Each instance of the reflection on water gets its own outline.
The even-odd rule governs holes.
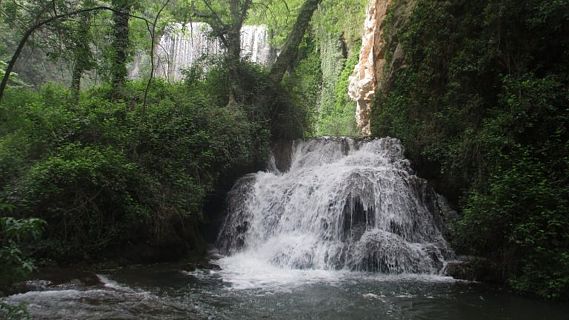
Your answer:
[[[161,265],[134,267],[111,271],[100,277],[102,284],[89,287],[73,285],[46,288],[42,291],[33,291],[6,298],[9,303],[26,303],[33,319],[380,319],[529,319],[569,319],[569,306],[548,303],[515,296],[503,290],[474,283],[460,282],[445,277],[427,276],[385,276],[367,273],[287,270],[267,268],[251,269],[233,262],[225,269],[218,271],[208,270],[184,271],[185,267],[180,265]]]

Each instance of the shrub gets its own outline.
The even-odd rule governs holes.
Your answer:
[[[307,119],[302,109],[296,108],[290,95],[283,89],[271,84],[263,69],[243,63],[241,73],[243,78],[242,107],[226,108],[227,98],[221,88],[225,87],[226,71],[222,66],[212,65],[208,71],[196,70],[182,83],[170,84],[157,79],[149,93],[146,106],[141,106],[146,83],[136,82],[130,83],[121,102],[109,101],[109,87],[100,86],[82,94],[79,105],[74,103],[66,89],[51,85],[34,92],[30,90],[10,90],[2,105],[3,123],[0,135],[0,196],[6,196],[15,206],[14,214],[23,218],[41,218],[49,223],[44,238],[37,246],[36,255],[65,261],[88,258],[106,253],[110,255],[137,243],[152,246],[170,245],[182,250],[191,249],[200,252],[205,249],[197,231],[205,217],[202,211],[206,198],[214,191],[220,177],[233,169],[254,170],[265,164],[270,139],[295,138],[303,135]]]
[[[438,190],[448,196],[465,213],[457,229],[455,247],[462,253],[489,257],[499,265],[506,281],[519,291],[549,298],[569,298],[567,258],[569,251],[567,224],[569,177],[569,131],[568,56],[569,42],[566,34],[569,30],[568,1],[487,1],[395,1],[385,27],[387,48],[386,57],[391,60],[398,46],[404,53],[404,61],[387,64],[385,72],[388,76],[372,110],[372,131],[377,135],[390,135],[400,137],[421,174],[433,181]]]
[[[29,257],[29,247],[30,242],[38,239],[42,231],[44,224],[43,220],[35,219],[18,219],[6,216],[0,217],[0,292],[8,287],[14,282],[24,278],[33,271],[34,267],[33,261]],[[0,203],[0,213],[5,216],[14,208],[6,204]]]

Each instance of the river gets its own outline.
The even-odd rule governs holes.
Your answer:
[[[240,261],[225,261],[223,257],[219,263],[226,266],[224,270],[211,270],[199,269],[189,272],[186,264],[165,264],[146,266],[137,266],[99,271],[100,284],[89,287],[74,281],[8,297],[7,301],[14,304],[25,303],[33,319],[282,319],[463,319],[562,320],[569,319],[569,306],[545,302],[517,296],[503,289],[472,282],[458,281],[448,277],[409,275],[383,275],[375,273],[351,272],[345,271],[287,270],[266,266],[262,268],[252,267],[253,263]],[[34,281],[40,288],[42,282]]]
[[[239,180],[228,196],[228,213],[206,267],[185,263],[96,270],[88,281],[80,281],[69,275],[65,281],[32,281],[27,287],[36,289],[8,297],[6,301],[12,304],[25,304],[33,318],[42,319],[354,319],[461,319],[569,320],[569,307],[519,297],[503,289],[472,282],[460,281],[444,275],[446,264],[457,257],[444,237],[447,225],[436,195],[425,180],[417,176],[404,156],[404,150],[399,140],[390,138],[358,140],[347,138],[319,138],[294,143],[288,155],[289,167],[279,169],[275,158],[269,170],[246,176]]]

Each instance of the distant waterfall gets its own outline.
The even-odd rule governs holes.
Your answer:
[[[357,141],[347,138],[321,138],[295,143],[292,148],[290,170],[280,173],[273,164],[272,170],[246,176],[239,180],[229,195],[229,212],[218,239],[218,246],[223,253],[250,256],[252,260],[261,260],[282,268],[374,271],[386,273],[419,273],[436,274],[443,268],[444,261],[453,255],[442,235],[440,221],[430,201],[434,193],[429,190],[426,181],[414,175],[408,160],[404,159],[403,148],[398,140],[390,138],[362,141]]]
[[[156,76],[174,81],[183,79],[182,70],[188,68],[205,56],[220,55],[224,50],[219,40],[210,35],[212,30],[208,24],[196,22],[196,23],[183,24],[177,23],[169,25],[156,48]],[[267,65],[271,63],[274,57],[273,51],[269,42],[270,38],[266,26],[260,25],[256,26],[243,26],[241,33],[241,39],[242,57],[256,63]]]

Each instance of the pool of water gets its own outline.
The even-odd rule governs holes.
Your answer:
[[[248,261],[240,261],[237,257],[220,259],[221,270],[195,270],[190,272],[185,264],[166,264],[147,266],[136,266],[111,270],[103,270],[98,273],[101,283],[91,286],[86,286],[73,281],[55,286],[42,286],[43,282],[37,282],[38,290],[7,297],[4,301],[13,304],[25,304],[33,319],[312,319],[485,319],[549,319],[569,319],[569,306],[524,298],[512,294],[505,290],[476,283],[459,281],[447,277],[408,275],[390,276],[386,275],[337,271],[299,270],[285,270]]]

